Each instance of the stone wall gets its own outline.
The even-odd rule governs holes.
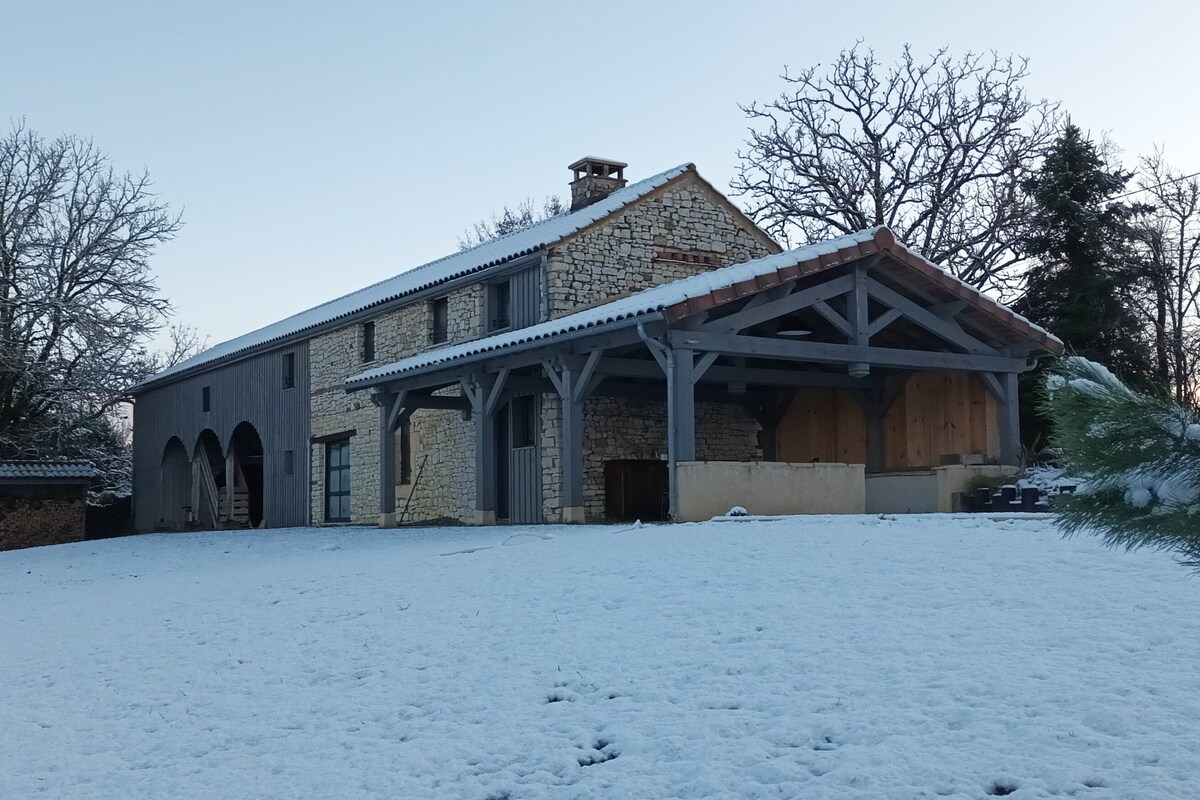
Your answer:
[[[42,486],[0,486],[0,551],[21,548],[81,541],[85,539],[86,488],[82,486],[62,485]]]
[[[761,234],[748,230],[746,222],[697,176],[692,175],[634,204],[604,224],[588,229],[552,249],[548,255],[546,282],[549,312],[552,318],[657,285],[770,254],[779,251]]]
[[[351,439],[352,523],[375,524],[379,518],[379,409],[372,404],[369,392],[345,393],[342,382],[350,375],[431,349],[478,337],[483,334],[483,286],[473,285],[449,293],[449,341],[435,344],[430,341],[433,321],[429,302],[422,301],[370,318],[375,324],[375,360],[367,362],[362,361],[362,323],[357,323],[311,339],[309,346],[311,398],[311,428],[313,438],[327,437],[352,430],[356,433]],[[413,414],[414,444],[412,451],[414,471],[424,452],[433,452],[442,446],[443,436],[448,436],[449,446],[457,449],[464,432],[443,420],[455,415],[432,411]],[[429,518],[456,515],[444,512],[457,506],[462,488],[434,483],[433,475],[454,473],[441,463],[449,456],[432,456],[417,497],[429,511]],[[312,470],[310,499],[314,524],[324,521],[325,443],[313,443],[311,457]],[[397,495],[406,497],[408,490],[401,488]]]
[[[551,318],[651,286],[768,254],[778,249],[752,228],[712,189],[694,174],[637,202],[618,215],[569,239],[548,253],[542,304]],[[379,412],[365,392],[346,395],[341,384],[351,374],[430,349],[431,313],[426,301],[376,316],[376,360],[362,363],[360,323],[314,338],[310,343],[312,434],[316,439],[351,430],[352,521],[372,525],[378,521],[378,446]],[[425,410],[413,414],[411,451],[414,476],[426,453],[429,457],[418,487],[397,487],[398,513],[411,493],[409,520],[474,519],[474,422],[463,420],[460,412]],[[621,445],[601,443],[611,433],[609,413],[590,403],[584,428],[599,427],[601,440],[593,437],[593,449],[604,457],[588,455],[588,510],[593,517],[603,513],[603,459],[642,457],[621,449],[665,453],[665,421],[660,403],[648,419],[630,423],[645,429],[615,433]],[[714,412],[700,407],[697,422],[712,458],[753,458],[753,420],[739,410]],[[560,518],[559,400],[546,395],[541,403],[543,499],[548,521]],[[450,343],[483,336],[484,287],[479,284],[450,293]],[[324,520],[325,446],[313,444],[311,486],[312,520]],[[649,446],[650,438],[661,439],[661,445]]]
[[[584,402],[584,501],[586,518],[590,521],[602,521],[605,512],[604,465],[605,461],[623,459],[654,460],[666,455],[668,446],[666,406],[664,402],[595,397]],[[760,426],[746,410],[736,405],[709,403],[696,403],[696,439],[697,459],[717,461],[756,461],[763,457],[758,437]],[[543,408],[550,412],[543,416],[542,456],[543,508],[547,521],[559,521],[561,517],[561,446],[558,439],[560,428],[561,400],[544,395]]]

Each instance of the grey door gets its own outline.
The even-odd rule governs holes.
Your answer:
[[[502,423],[506,421],[508,429],[508,453],[498,452],[498,458],[507,459],[507,508],[509,522],[515,524],[543,523],[541,488],[541,468],[538,443],[540,424],[537,395],[514,397],[507,405]]]

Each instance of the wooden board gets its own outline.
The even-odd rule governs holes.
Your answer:
[[[945,455],[974,453],[993,459],[999,458],[999,427],[995,400],[975,376],[965,373],[942,373],[924,372],[912,374],[885,419],[885,468],[889,470],[923,468],[939,465]]]
[[[821,462],[866,463],[866,415],[848,391],[810,388],[797,391],[795,398],[780,422],[777,437],[777,460],[791,463]]]
[[[994,460],[999,457],[999,430],[996,402],[976,377],[968,373],[922,372],[911,375],[884,420],[885,442],[885,470],[896,470],[925,468],[940,465],[943,455],[977,453]],[[818,461],[825,462],[866,463],[866,413],[847,390],[801,389],[780,422],[777,437],[779,461],[801,463]]]

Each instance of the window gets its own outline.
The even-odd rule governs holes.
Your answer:
[[[362,361],[367,362],[375,361],[375,321],[367,322],[362,325]]]
[[[202,389],[202,412],[211,412],[211,391],[209,386],[204,386]]]
[[[537,423],[535,397],[531,396],[515,397],[512,402],[512,448],[533,447],[536,441],[536,427]]]
[[[432,318],[431,339],[431,343],[440,343],[448,341],[448,298],[443,297],[435,299],[431,302],[431,314]]]
[[[488,306],[488,331],[502,330],[511,326],[511,284],[508,280],[500,283],[496,283],[489,286]]]
[[[410,419],[406,417],[401,423],[396,435],[396,478],[397,485],[407,485],[412,483],[412,460],[411,427]]]
[[[283,454],[283,468],[285,476],[290,476],[294,475],[295,466],[294,463],[294,450],[285,450]]]
[[[294,388],[295,384],[295,353],[284,353],[282,361],[282,387],[284,390]]]
[[[349,440],[326,443],[325,493],[326,497],[326,521],[335,522],[347,522],[351,519],[350,496],[350,445]]]

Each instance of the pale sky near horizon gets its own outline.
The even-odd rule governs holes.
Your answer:
[[[1188,2],[801,2],[424,3],[346,2],[33,2],[6,0],[0,112],[49,137],[65,132],[93,138],[120,170],[149,171],[163,200],[184,213],[185,227],[153,260],[161,289],[177,308],[177,321],[194,325],[214,344],[457,250],[458,237],[474,222],[526,197],[568,196],[568,164],[587,153],[626,161],[633,181],[690,160],[716,188],[727,191],[747,124],[737,104],[778,95],[782,68],[827,63],[860,38],[887,64],[910,42],[920,55],[942,47],[1022,54],[1030,59],[1029,95],[1059,100],[1081,128],[1110,135],[1130,163],[1159,143],[1175,167],[1200,171],[1197,43],[1200,9]]]

